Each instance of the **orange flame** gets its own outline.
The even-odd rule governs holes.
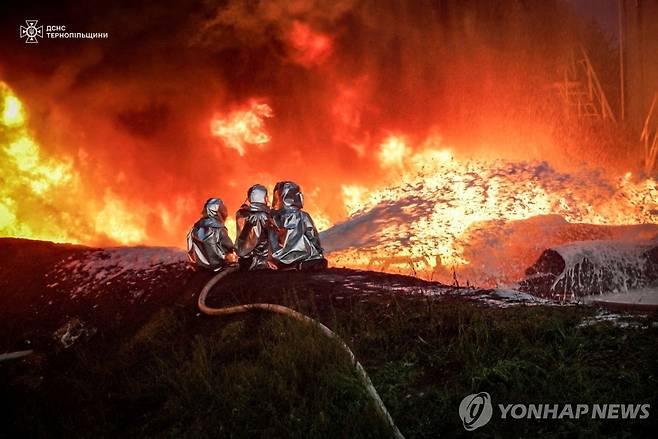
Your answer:
[[[332,47],[331,38],[326,35],[314,31],[306,24],[295,20],[289,33],[289,39],[294,51],[294,60],[301,65],[308,67],[321,64],[328,58],[331,53]]]
[[[71,158],[48,158],[27,129],[27,119],[23,106],[6,84],[0,82],[1,121],[0,128],[0,167],[3,183],[0,189],[0,236],[11,236],[53,241],[77,243],[102,240],[99,235],[114,242],[125,244],[142,242],[146,236],[145,225],[136,219],[135,207],[129,208],[125,203],[107,191],[99,209],[97,200],[87,194],[81,182],[81,176],[74,170]]]
[[[434,135],[414,144],[412,133],[398,130],[371,145],[368,135],[359,159],[372,165],[374,178],[348,181],[342,184],[320,164],[323,179],[329,186],[304,187],[310,212],[320,230],[329,228],[336,220],[336,212],[327,210],[337,200],[347,215],[356,215],[379,206],[391,205],[403,199],[425,200],[422,209],[414,201],[400,206],[399,214],[413,220],[396,222],[386,218],[376,218],[384,224],[370,237],[367,247],[339,251],[330,256],[336,265],[364,267],[374,258],[386,258],[392,255],[427,261],[428,266],[467,267],[471,262],[466,248],[475,228],[489,221],[508,222],[540,215],[557,214],[569,221],[596,224],[658,223],[658,190],[655,180],[636,181],[630,173],[617,180],[610,176],[603,190],[585,180],[575,180],[569,188],[542,185],[539,177],[507,168],[499,163],[488,161],[461,161]],[[0,235],[83,243],[114,243],[125,244],[158,243],[151,219],[156,218],[170,235],[183,237],[190,224],[186,214],[198,212],[200,202],[209,194],[179,194],[173,202],[162,201],[149,205],[135,202],[110,189],[94,190],[84,177],[83,168],[69,156],[56,156],[40,146],[28,127],[29,116],[19,99],[4,83],[0,83],[0,166],[3,182],[0,192]],[[244,106],[215,118],[211,124],[211,132],[224,146],[244,157],[251,147],[262,148],[271,141],[265,120],[274,116],[269,104],[253,100]],[[363,131],[360,111],[350,113],[350,108],[362,99],[349,88],[332,111],[345,129]],[[275,179],[288,177],[268,172],[249,176],[272,189]],[[230,217],[226,225],[232,235],[235,229],[234,220]],[[244,197],[242,190],[235,182],[236,198]],[[129,178],[119,171],[117,181]],[[375,152],[372,157],[364,154],[365,149]],[[90,159],[86,157],[78,157],[79,163]]]
[[[247,145],[256,145],[261,147],[270,141],[270,137],[265,130],[265,123],[264,119],[273,117],[273,112],[269,105],[252,101],[248,109],[238,110],[234,111],[223,117],[216,118],[211,124],[211,131],[213,135],[222,139],[225,146],[236,150],[240,156],[245,156]]]
[[[383,167],[398,167],[402,173],[401,177],[395,176],[383,187],[375,189],[352,185],[342,185],[342,195],[346,210],[352,216],[370,211],[374,208],[397,205],[404,220],[396,220],[390,217],[373,217],[369,221],[384,224],[368,238],[367,247],[349,248],[331,254],[331,260],[338,265],[360,268],[371,265],[373,261],[388,260],[393,256],[400,257],[405,261],[422,261],[430,271],[440,265],[459,268],[471,263],[465,252],[471,233],[478,229],[478,225],[493,221],[506,222],[557,213],[569,222],[608,225],[658,223],[658,183],[652,179],[633,183],[630,172],[617,180],[593,180],[587,176],[542,176],[534,173],[545,171],[548,175],[553,171],[540,165],[518,164],[518,168],[501,162],[463,162],[456,159],[448,149],[436,149],[441,140],[427,139],[418,151],[414,152],[401,137],[387,137],[380,146],[379,161]],[[571,178],[569,182],[562,184],[560,179]],[[395,269],[386,264],[387,271]]]
[[[403,166],[404,161],[410,151],[402,137],[390,136],[381,144],[378,155],[381,166],[385,168],[392,167],[399,167]]]

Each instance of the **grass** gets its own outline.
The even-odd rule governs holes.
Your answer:
[[[7,364],[0,369],[9,379],[0,389],[12,408],[4,412],[10,435],[85,437],[233,437],[352,438],[387,437],[387,431],[368,402],[342,350],[310,328],[282,317],[258,313],[228,318],[195,316],[188,308],[174,307],[157,312],[138,332],[121,337],[100,333],[89,341],[25,365]],[[463,396],[480,391],[490,392],[494,403],[650,403],[653,409],[658,401],[658,329],[652,324],[656,317],[647,317],[647,329],[619,329],[606,322],[580,328],[579,323],[594,313],[593,309],[577,307],[523,307],[503,309],[485,308],[465,301],[399,297],[317,306],[310,292],[290,290],[281,301],[319,318],[343,337],[365,367],[401,431],[409,438],[446,436],[513,437],[652,437],[658,426],[654,413],[648,420],[502,420],[494,418],[491,423],[472,433],[464,431],[456,411]]]

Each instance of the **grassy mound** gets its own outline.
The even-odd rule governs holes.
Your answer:
[[[258,313],[228,318],[196,316],[190,303],[161,309],[134,333],[119,335],[101,331],[87,341],[30,357],[22,362],[0,363],[0,392],[8,406],[0,420],[7,435],[86,437],[348,437],[353,438],[384,437],[388,434],[364,394],[345,355],[334,345],[311,328],[281,317]],[[653,409],[658,401],[658,330],[655,316],[634,318],[640,325],[621,328],[609,322],[590,323],[596,311],[583,307],[519,307],[496,309],[457,299],[443,300],[413,296],[392,296],[316,305],[312,290],[286,290],[279,301],[318,318],[342,336],[360,359],[405,437],[472,436],[463,429],[457,410],[463,396],[477,391],[489,391],[495,403],[650,403]],[[480,436],[522,437],[550,436],[651,437],[658,426],[654,414],[647,420],[502,420],[496,418],[474,433]],[[246,299],[238,294],[216,302],[240,303]]]

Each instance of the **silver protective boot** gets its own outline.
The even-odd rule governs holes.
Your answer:
[[[267,198],[267,190],[264,186],[257,184],[248,189],[246,201],[236,213],[236,245],[241,267],[253,270],[275,268],[269,261],[269,231],[271,219]]]
[[[234,252],[234,246],[227,232],[224,222],[227,217],[227,210],[222,200],[218,198],[210,198],[206,202],[202,211],[202,218],[197,221],[187,236],[187,245],[189,260],[199,267],[216,271],[221,269],[227,265],[225,258],[227,254]]]
[[[302,210],[304,201],[299,185],[289,181],[276,183],[273,196],[272,213],[272,229],[270,233],[271,256],[278,268],[298,268],[302,269],[306,266],[313,266],[322,268],[327,267],[317,230],[309,214]]]

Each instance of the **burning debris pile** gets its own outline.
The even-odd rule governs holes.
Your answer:
[[[654,180],[633,181],[630,173],[614,181],[596,172],[583,171],[576,174],[558,172],[546,163],[458,161],[447,151],[427,150],[407,158],[408,167],[402,170],[404,183],[368,193],[354,203],[356,207],[349,220],[323,232],[323,242],[334,264],[354,267],[412,271],[445,281],[461,279],[482,286],[517,281],[542,252],[551,246],[578,240],[603,239],[642,240],[658,236],[658,227],[650,224],[658,222],[658,186]]]

